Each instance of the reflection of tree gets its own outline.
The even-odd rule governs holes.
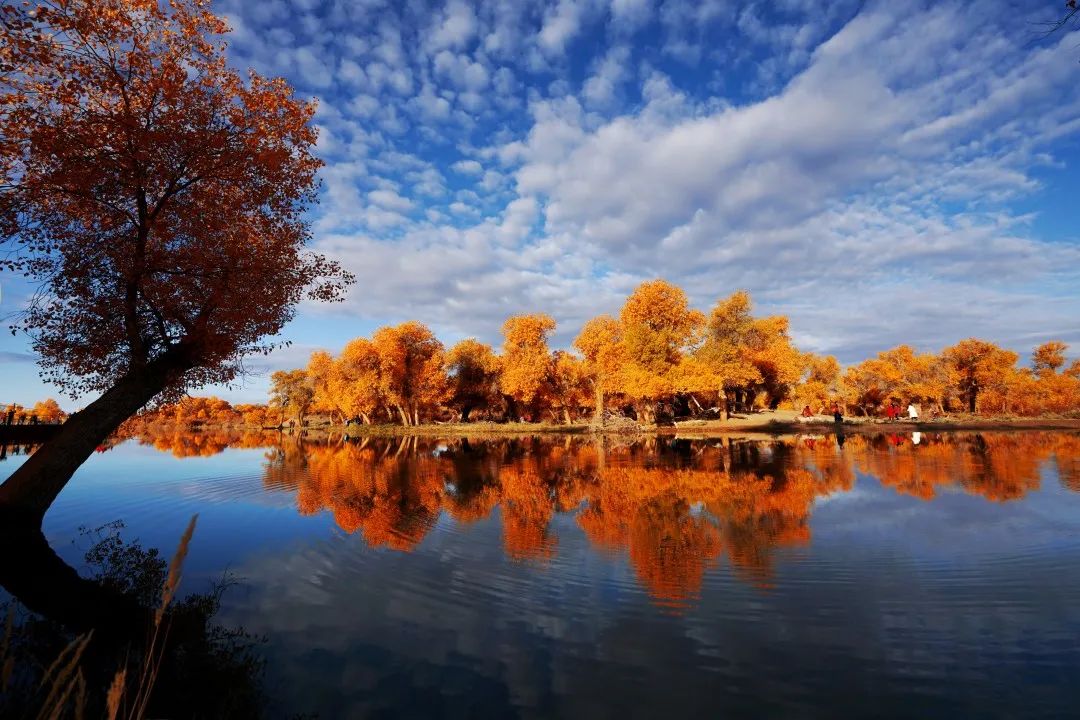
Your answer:
[[[1054,438],[1054,458],[1061,484],[1065,487],[1075,492],[1080,492],[1080,435],[1068,435],[1056,434]]]
[[[464,439],[433,442],[414,438],[316,444],[288,443],[269,455],[265,478],[268,487],[295,491],[299,509],[306,514],[329,510],[342,530],[361,533],[369,544],[409,551],[420,542],[442,509],[462,523],[487,518],[500,507],[505,552],[514,560],[545,562],[555,555],[558,540],[549,527],[556,511],[576,511],[578,522],[593,543],[615,552],[626,552],[638,576],[659,602],[680,604],[697,595],[706,569],[727,552],[738,572],[758,584],[768,583],[774,548],[808,542],[807,516],[815,496],[837,484],[798,468],[789,445],[778,443],[768,450],[740,445],[696,447],[652,439],[615,448],[565,438],[557,443],[515,439],[472,443]],[[758,477],[750,468],[767,469],[776,474]]]
[[[687,500],[673,493],[667,493],[646,503],[635,511],[629,529],[629,556],[639,578],[654,597],[663,604],[677,605],[694,597],[701,586],[705,570],[721,555],[722,543],[719,529],[713,519],[699,513],[692,513]]]
[[[214,622],[226,584],[171,604],[164,612],[163,633],[151,633],[156,612],[164,607],[163,594],[169,570],[156,550],[120,541],[117,523],[88,533],[96,541],[83,556],[92,577],[83,578],[53,552],[39,528],[16,522],[0,523],[0,539],[6,548],[19,548],[0,557],[0,585],[27,611],[16,627],[9,626],[0,638],[0,717],[105,717],[106,693],[119,669],[126,670],[125,705],[132,702],[141,683],[139,674],[152,656],[155,667],[146,715],[153,717],[255,717],[263,706],[261,682],[262,663],[255,652],[256,639],[240,629],[228,629]],[[69,677],[83,690],[69,698],[51,695],[63,692]],[[79,635],[86,640],[80,656],[63,655]],[[0,617],[9,617],[7,604],[0,604]]]
[[[422,540],[438,515],[445,492],[442,474],[445,466],[429,453],[415,452],[416,437],[376,443],[295,444],[271,457],[267,469],[267,484],[278,489],[296,489],[299,510],[306,515],[325,509],[330,510],[339,526],[348,533],[360,531],[370,545],[409,551]]]
[[[854,436],[841,445],[833,437],[778,440],[764,442],[721,440],[695,442],[656,437],[622,443],[569,439],[427,440],[418,437],[318,443],[289,440],[268,454],[265,481],[268,487],[295,492],[299,509],[306,514],[329,510],[342,530],[361,533],[368,544],[409,551],[421,542],[442,510],[462,524],[487,519],[499,507],[506,555],[517,561],[548,562],[555,556],[559,541],[550,524],[556,512],[571,512],[593,546],[626,556],[640,581],[658,603],[680,607],[699,594],[706,571],[726,557],[738,576],[762,588],[772,581],[777,549],[807,545],[810,540],[809,518],[816,498],[853,488],[856,468],[900,492],[929,500],[945,485],[993,500],[1009,500],[1038,487],[1040,465],[1054,452],[1064,484],[1079,488],[1077,462],[1080,439],[1071,435],[925,435],[917,447],[908,436]]]
[[[157,450],[170,453],[175,458],[207,458],[231,448],[262,448],[278,446],[281,441],[278,433],[225,428],[195,432],[173,425],[165,425],[156,429],[148,427],[134,436],[140,445],[147,445]]]
[[[500,472],[503,539],[506,551],[512,559],[547,559],[555,555],[556,539],[548,533],[548,527],[555,510],[552,484],[541,474],[534,458],[522,458],[519,462],[502,467]]]
[[[1002,502],[1019,499],[1040,487],[1040,467],[1054,455],[1064,485],[1069,488],[1070,462],[1075,466],[1077,436],[1043,433],[987,434],[928,434],[916,448],[903,436],[883,436],[877,439],[853,438],[846,449],[862,472],[876,476],[882,483],[902,493],[926,500],[932,499],[944,488],[956,488],[991,501]],[[887,442],[894,438],[902,441],[898,443]]]

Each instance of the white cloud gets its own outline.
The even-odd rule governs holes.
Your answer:
[[[557,4],[548,11],[537,37],[538,44],[546,51],[553,53],[561,53],[564,49],[566,44],[580,32],[584,11],[584,0],[558,0]]]
[[[478,175],[483,172],[483,168],[481,164],[474,160],[461,160],[453,164],[452,168],[459,173],[469,175]]]
[[[329,87],[332,79],[331,72],[326,63],[311,49],[307,47],[300,47],[295,50],[293,57],[299,75],[310,87],[317,88]]]
[[[387,209],[405,212],[411,210],[414,206],[413,202],[392,190],[376,190],[368,193],[368,199],[373,203]]]
[[[460,48],[466,45],[476,32],[477,28],[477,21],[471,6],[461,0],[451,0],[446,6],[439,25],[431,35],[429,46],[434,50],[446,48]]]
[[[633,31],[647,22],[653,10],[653,0],[611,0],[610,9],[613,27],[622,32]]]
[[[613,105],[618,98],[619,87],[628,75],[628,65],[630,58],[630,49],[624,46],[619,46],[611,49],[597,67],[595,71],[585,82],[582,89],[582,97],[593,106],[603,108]]]
[[[1075,175],[1073,140],[1080,132],[1080,89],[1072,82],[1077,54],[1071,37],[1027,45],[1025,13],[1006,23],[1004,2],[974,6],[951,0],[939,3],[782,0],[772,4],[703,0],[566,0],[406,3],[335,3],[310,10],[220,0],[237,29],[231,45],[238,66],[287,76],[304,91],[321,95],[319,155],[330,160],[315,230],[320,248],[344,259],[365,288],[338,311],[377,321],[419,316],[443,331],[492,337],[508,311],[546,310],[558,317],[563,340],[591,313],[616,310],[623,296],[643,278],[662,274],[685,286],[700,306],[738,287],[749,287],[765,310],[792,314],[795,334],[814,349],[856,354],[899,341],[938,343],[972,332],[1024,342],[1057,327],[1066,338],[1080,335],[1076,237],[1047,242],[1039,212],[1054,212],[1042,194]],[[948,313],[934,306],[951,297]]]
[[[433,60],[434,69],[438,75],[448,78],[457,88],[465,90],[478,91],[485,89],[490,81],[490,74],[485,65],[466,56],[457,54],[445,50],[438,53]]]

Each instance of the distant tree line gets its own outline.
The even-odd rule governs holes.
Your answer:
[[[843,370],[835,357],[799,351],[790,337],[787,316],[754,316],[750,295],[742,290],[719,300],[708,315],[690,307],[683,290],[663,280],[644,282],[629,296],[617,317],[602,315],[587,321],[573,342],[574,351],[551,350],[548,343],[556,322],[545,314],[514,315],[503,324],[500,350],[470,338],[447,349],[424,324],[413,321],[377,330],[371,337],[351,340],[337,357],[322,351],[313,353],[306,368],[273,373],[270,406],[299,422],[312,413],[328,415],[333,423],[399,423],[407,427],[433,421],[515,420],[571,423],[602,419],[606,413],[625,415],[646,424],[674,417],[727,417],[728,413],[770,408],[810,406],[814,412],[827,412],[835,404],[848,414],[877,415],[890,403],[923,405],[930,411],[1031,415],[1080,411],[1080,360],[1066,365],[1067,344],[1054,340],[1037,347],[1030,367],[1018,367],[1019,355],[982,339],[965,339],[939,353],[921,353],[904,344]]]
[[[55,399],[50,398],[28,407],[15,403],[7,405],[0,404],[0,424],[51,424],[61,423],[67,418],[68,414],[62,410]]]

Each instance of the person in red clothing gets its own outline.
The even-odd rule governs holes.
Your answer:
[[[813,413],[809,405],[805,405],[802,411],[801,415],[806,418],[813,417]]]

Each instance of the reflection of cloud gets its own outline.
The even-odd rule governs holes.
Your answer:
[[[1035,534],[1044,552],[1010,563],[1017,538],[1044,523],[1054,499],[1001,506],[964,495],[917,505],[921,513],[912,513],[913,500],[880,488],[865,493],[873,505],[829,505],[833,517],[815,522],[816,542],[811,553],[786,557],[778,584],[767,592],[755,590],[724,573],[710,574],[699,607],[679,618],[660,612],[636,587],[625,559],[596,553],[566,515],[556,516],[553,528],[559,538],[559,561],[546,567],[512,562],[503,555],[497,518],[462,526],[443,522],[412,555],[371,549],[354,536],[307,544],[290,552],[253,558],[238,571],[250,581],[250,592],[227,607],[226,617],[270,636],[270,686],[289,711],[314,710],[315,698],[330,715],[365,714],[392,707],[401,715],[468,716],[467,707],[491,715],[588,716],[597,707],[638,717],[706,715],[835,707],[882,708],[920,687],[963,697],[970,710],[1008,711],[992,688],[1015,687],[1008,648],[1023,645],[1032,658],[1054,645],[1061,629],[1080,621],[1072,599],[1080,589],[1076,574],[1051,578],[1050,573],[1078,555],[1076,546],[1048,554],[1049,537]],[[1064,702],[1072,692],[1064,684],[1046,687],[1045,702]],[[949,685],[959,667],[972,683]],[[933,548],[919,537],[932,525]],[[918,677],[906,674],[917,657]],[[1003,507],[1011,520],[1000,522]]]
[[[677,615],[658,605],[616,526],[609,535],[616,551],[602,552],[580,520],[587,508],[567,481],[573,463],[590,461],[593,443],[521,439],[463,443],[458,439],[408,441],[368,442],[389,472],[377,477],[348,453],[312,459],[288,443],[280,452],[299,459],[292,464],[233,449],[205,458],[180,460],[130,442],[89,463],[46,520],[54,529],[123,516],[129,534],[167,548],[179,533],[172,519],[202,512],[191,568],[212,578],[226,564],[246,581],[226,595],[222,620],[269,636],[267,686],[281,715],[318,709],[325,718],[388,714],[407,716],[781,716],[887,715],[889,707],[909,716],[915,696],[924,715],[947,715],[958,705],[970,716],[1054,715],[1076,698],[1074,684],[1050,681],[1027,693],[1033,675],[1015,670],[1037,664],[1050,674],[1080,664],[1073,631],[1080,623],[1080,573],[1080,518],[1073,490],[1080,434],[925,434],[923,445],[893,447],[883,438],[850,437],[841,450],[832,438],[818,438],[811,448],[800,441],[645,441],[606,451],[607,467],[616,469],[598,504],[606,513],[632,487],[657,500],[646,508],[667,524],[626,529],[664,560],[676,560],[671,541],[690,538],[685,519],[742,518],[741,533],[767,538],[778,530],[772,513],[757,512],[780,496],[805,499],[813,481],[831,483],[833,502],[812,503],[812,544],[775,550],[771,587],[762,589],[719,562],[704,569],[694,602]],[[301,521],[290,508],[254,506],[259,496],[294,499],[303,481],[341,480],[325,489],[391,487],[386,497],[408,509],[411,498],[431,498],[408,485],[417,468],[429,470],[447,503],[406,552],[372,546],[361,536],[328,531],[329,519]],[[556,552],[517,559],[507,551],[502,509],[486,495],[473,507],[464,500],[514,462],[532,470],[513,479],[519,520],[540,518]],[[708,490],[724,483],[720,465],[747,472],[731,490],[747,490],[725,506],[680,499],[674,489]],[[938,480],[931,502],[903,490],[914,469],[922,480]],[[794,481],[787,494],[749,492],[779,476]],[[659,466],[677,464],[682,485],[665,482]],[[347,459],[337,473],[325,473],[334,460]],[[772,545],[744,543],[747,552]]]

